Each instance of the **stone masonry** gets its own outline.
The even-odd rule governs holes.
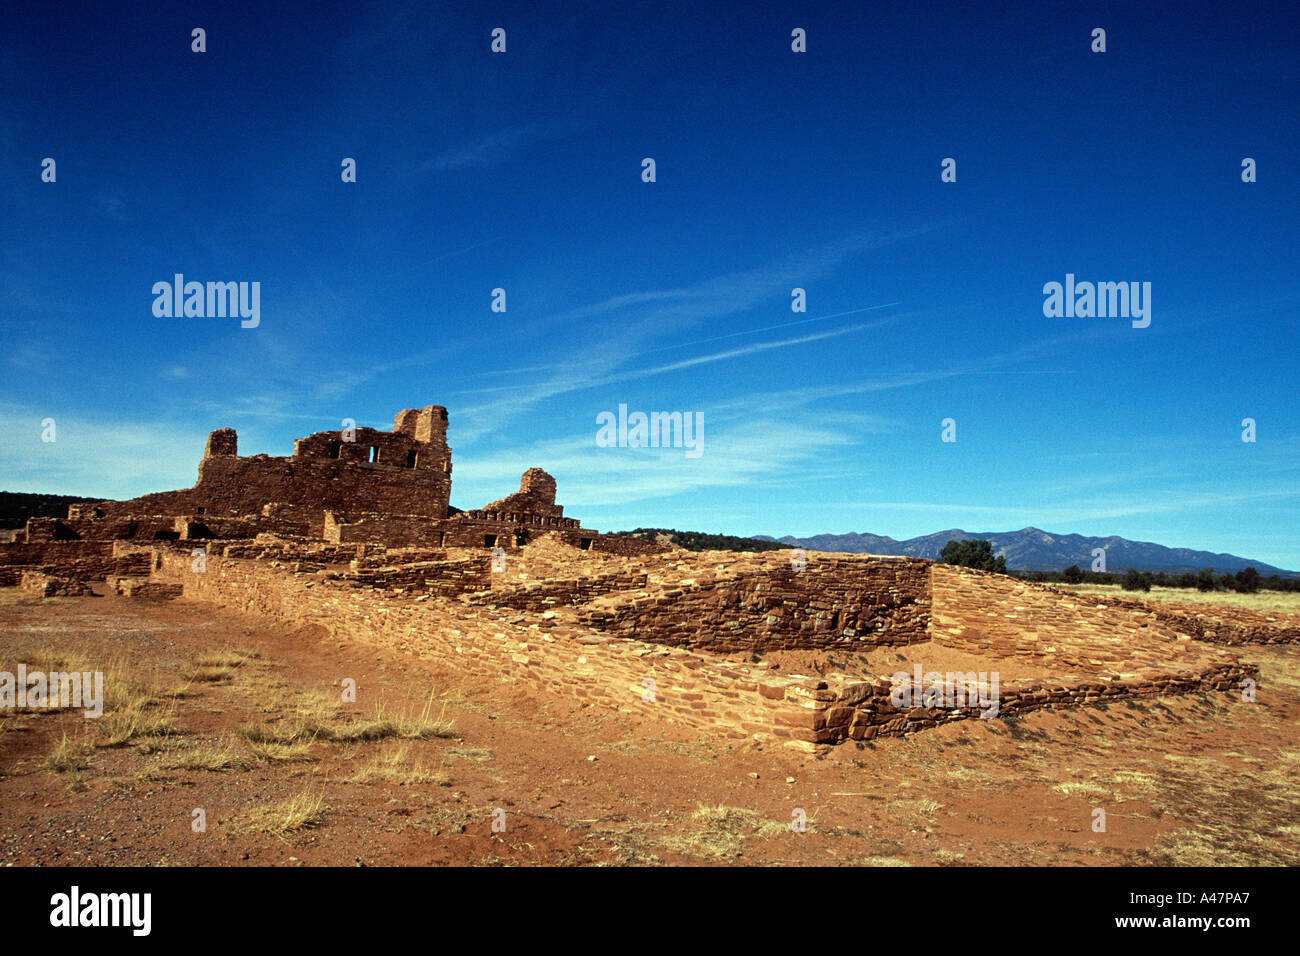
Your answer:
[[[720,737],[768,739],[801,748],[904,734],[981,715],[973,705],[919,706],[897,700],[890,657],[925,655],[1007,675],[1000,689],[1000,714],[1159,694],[1235,691],[1259,673],[1224,644],[1295,641],[1300,622],[1283,615],[1254,615],[1236,624],[1205,610],[1116,599],[1098,600],[1012,579],[909,558],[811,553],[795,564],[787,553],[689,552],[584,528],[557,503],[555,479],[537,467],[524,471],[518,491],[469,512],[450,507],[451,463],[445,408],[430,406],[398,412],[393,431],[322,432],[297,440],[291,457],[241,456],[233,429],[211,432],[194,488],[71,507],[66,519],[31,519],[18,541],[0,544],[0,586],[21,587],[36,599],[174,599],[200,601],[285,622],[324,628],[339,639],[389,644],[441,659],[474,680],[516,682],[525,692],[563,695],[598,708],[680,723]],[[782,653],[822,662],[807,673],[781,665]]]

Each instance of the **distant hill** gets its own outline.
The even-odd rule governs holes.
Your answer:
[[[990,541],[996,554],[1005,555],[1009,570],[1058,571],[1075,564],[1085,571],[1091,568],[1094,547],[1106,549],[1106,570],[1113,571],[1134,568],[1141,571],[1192,572],[1209,567],[1221,574],[1253,567],[1262,575],[1300,577],[1300,572],[1284,570],[1265,563],[1227,554],[1168,547],[1149,542],[1131,541],[1121,537],[1090,537],[1073,534],[1059,535],[1028,526],[1020,531],[971,533],[954,529],[900,541],[889,537],[870,534],[822,534],[804,538],[787,536],[777,539],[764,535],[755,535],[755,539],[815,550],[909,556],[936,559],[948,540],[983,539]]]
[[[0,528],[23,528],[29,517],[51,517],[66,518],[68,505],[79,503],[98,502],[106,499],[47,494],[23,493],[0,491]]]
[[[695,551],[709,550],[766,551],[795,547],[769,539],[746,538],[721,534],[712,534],[671,529],[639,528],[631,531],[614,532],[615,534],[634,537],[652,541],[666,541],[685,549]]]

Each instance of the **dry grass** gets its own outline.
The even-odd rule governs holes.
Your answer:
[[[233,669],[228,667],[206,666],[193,666],[183,672],[181,677],[188,682],[197,683],[216,683],[231,680],[234,675]]]
[[[103,714],[91,722],[103,746],[119,746],[165,736],[175,732],[175,695],[164,689],[161,680],[156,674],[142,671],[124,657],[104,668],[103,701]]]
[[[260,657],[260,651],[248,649],[226,649],[198,656],[182,674],[183,679],[192,683],[216,683],[232,680],[237,669],[245,665],[249,660]]]
[[[165,709],[161,706],[166,697],[160,694],[152,682],[139,680],[127,667],[116,667],[106,675],[104,713],[94,723],[106,746],[119,746],[142,739],[166,736],[175,731],[175,705],[174,701]]]
[[[493,760],[494,754],[490,749],[484,748],[456,747],[449,747],[446,752],[448,756],[469,760],[475,762],[487,762]]]
[[[250,741],[248,747],[250,754],[257,759],[269,763],[293,763],[312,762],[318,759],[311,754],[312,745],[310,741],[291,743],[282,743],[274,741],[262,741],[254,742]]]
[[[59,685],[48,681],[49,675],[53,673],[77,674],[92,673],[98,669],[82,653],[43,642],[36,647],[15,655],[15,663],[25,664],[29,674],[39,671],[47,676],[47,695],[45,705],[14,708],[16,713],[53,713],[74,708],[64,707],[57,705],[63,698],[58,691]],[[14,671],[18,668],[7,666],[3,669]]]
[[[426,784],[445,786],[450,784],[450,775],[444,771],[431,769],[425,766],[419,756],[412,753],[412,745],[402,744],[383,751],[349,777],[349,782],[360,783],[382,782],[395,784],[399,786]]]
[[[667,849],[686,855],[709,857],[721,859],[735,859],[742,854],[744,840],[752,836],[767,837],[789,831],[789,825],[766,820],[753,810],[722,805],[716,806],[701,805],[692,817],[693,828],[664,838],[661,844]]]
[[[74,772],[86,769],[89,765],[88,756],[89,749],[83,744],[72,741],[65,733],[53,752],[46,758],[46,766],[55,773],[65,773]]]
[[[250,834],[268,834],[280,836],[319,826],[324,812],[324,793],[303,792],[277,803],[250,808],[231,821],[230,830],[235,833]]]
[[[1056,784],[1052,787],[1053,791],[1068,796],[1101,797],[1109,797],[1112,793],[1112,788],[1088,781],[1069,781]]]
[[[420,712],[413,715],[405,713],[386,714],[381,703],[373,717],[355,718],[339,712],[337,703],[327,695],[307,695],[289,717],[279,721],[246,726],[241,734],[252,743],[294,744],[321,741],[340,743],[354,743],[371,742],[394,738],[412,740],[455,737],[455,723],[445,717],[446,703],[437,717],[432,715],[433,697],[428,701]]]
[[[211,772],[229,772],[246,770],[250,765],[249,759],[237,751],[232,740],[224,740],[215,745],[202,745],[187,750],[165,764],[166,769]]]
[[[901,859],[894,857],[871,856],[854,861],[853,866],[872,867],[911,867],[913,864]]]
[[[917,823],[929,822],[944,805],[928,797],[907,797],[891,800],[888,806],[891,816],[906,821]]]

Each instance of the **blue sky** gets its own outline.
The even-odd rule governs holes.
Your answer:
[[[1114,534],[1300,567],[1300,440],[1295,381],[1300,248],[1295,177],[1300,18],[1293,4],[759,4],[739,13],[663,2],[652,4],[322,4],[313,17],[263,4],[183,4],[157,11],[19,4],[0,33],[0,304],[6,344],[0,377],[0,488],[117,497],[191,485],[208,430],[236,427],[242,453],[290,454],[294,437],[338,427],[343,418],[386,429],[400,408],[447,405],[455,466],[452,504],[470,508],[508,493],[534,464],[555,474],[567,512],[602,530],[654,525],[741,534],[869,531],[901,538],[951,527]],[[151,287],[178,272],[195,281],[260,281],[261,325],[245,330],[235,318],[155,318]],[[1151,282],[1151,326],[1136,330],[1126,318],[1045,318],[1042,287],[1070,273],[1082,280]],[[596,415],[619,407],[702,414],[705,453],[596,446]],[[191,53],[191,28],[207,30],[207,53]],[[357,183],[340,181],[342,158],[357,159]],[[957,182],[940,182],[943,158],[957,159]],[[807,313],[791,312],[792,288],[807,290]],[[1107,52],[1090,52],[1092,28],[1106,29]],[[1241,182],[1242,158],[1256,159],[1258,182]],[[790,51],[793,28],[807,30],[807,53]],[[506,53],[489,52],[494,27],[506,29]],[[41,182],[42,158],[57,160],[57,182]],[[956,420],[957,442],[940,442],[942,419]],[[641,181],[642,158],[655,158],[657,182]],[[42,419],[56,419],[57,441],[41,442]],[[492,289],[506,289],[506,313],[491,311]],[[1257,442],[1241,441],[1243,418],[1256,419]]]

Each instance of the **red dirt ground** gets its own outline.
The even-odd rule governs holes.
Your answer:
[[[1300,647],[1242,648],[1242,656],[1261,665],[1259,701],[1248,705],[1228,693],[1162,698],[1001,719],[960,721],[906,738],[843,744],[812,756],[771,744],[700,739],[681,728],[547,696],[519,683],[472,684],[450,668],[393,650],[339,644],[319,629],[291,631],[185,600],[156,604],[116,597],[41,600],[0,588],[0,670],[43,648],[108,663],[130,658],[161,687],[183,687],[182,673],[206,653],[242,649],[257,653],[220,680],[194,683],[172,703],[175,731],[110,747],[80,713],[0,711],[0,861],[14,865],[741,864],[1292,864],[1299,858],[1297,720],[1300,716]],[[359,704],[341,706],[342,714],[418,713],[434,694],[435,711],[454,721],[454,736],[426,741],[311,742],[304,762],[270,763],[252,758],[242,728],[284,725],[297,695],[338,695],[341,678],[357,681]],[[279,835],[238,830],[247,811],[303,794],[322,799],[318,819]],[[443,780],[350,782],[357,770],[398,749]],[[241,757],[244,767],[218,772],[169,766],[215,745]],[[46,765],[65,735],[85,766],[59,772]],[[205,809],[207,831],[191,832],[193,809]],[[1106,832],[1093,832],[1094,807],[1106,810]],[[493,833],[493,810],[505,810],[506,831]],[[798,809],[807,817],[805,833],[789,827]],[[816,665],[791,654],[782,669]]]

